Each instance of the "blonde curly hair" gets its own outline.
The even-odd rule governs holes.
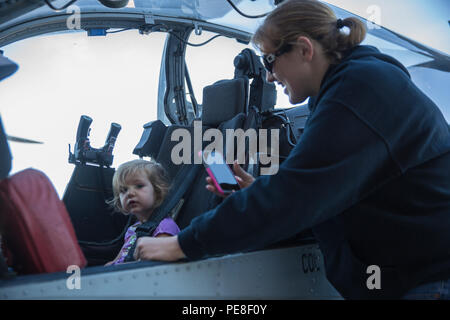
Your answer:
[[[167,195],[170,188],[170,184],[165,170],[162,165],[154,161],[149,161],[141,159],[137,159],[123,163],[119,166],[114,174],[112,183],[113,187],[113,192],[114,198],[108,202],[115,210],[127,214],[122,207],[120,200],[120,191],[126,184],[125,182],[127,177],[140,173],[144,173],[153,186],[155,194],[155,199],[154,210],[161,205]]]

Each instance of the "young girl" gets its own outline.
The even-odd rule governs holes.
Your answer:
[[[130,226],[125,235],[125,240],[124,244],[116,258],[105,265],[109,265],[123,263],[130,249],[136,241],[136,228],[149,219],[155,209],[160,206],[168,192],[169,186],[165,171],[161,165],[155,162],[153,162],[139,159],[127,162],[119,166],[113,177],[113,190],[114,198],[110,203],[117,210],[125,214],[134,214],[139,221],[131,226]],[[162,220],[152,235],[154,237],[159,237],[176,235],[181,231],[173,219],[168,217]]]

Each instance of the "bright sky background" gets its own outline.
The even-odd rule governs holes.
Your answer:
[[[87,37],[85,32],[62,34],[32,38],[4,47],[5,55],[20,65],[16,74],[2,82],[0,86],[1,105],[0,109],[6,134],[45,142],[39,145],[10,142],[13,159],[12,173],[30,167],[39,169],[48,175],[61,198],[75,165],[68,163],[68,144],[73,152],[77,128],[81,115],[89,115],[92,119],[90,139],[92,148],[101,148],[104,144],[111,122],[119,123],[122,127],[116,143],[113,166],[138,157],[131,153],[141,137],[144,124],[157,118],[157,94],[160,66],[165,34],[157,33],[146,36],[140,35],[136,29],[103,37]],[[221,79],[232,79],[234,74],[233,59],[245,46],[227,38],[219,38],[206,46],[200,48],[188,47],[186,57],[198,102],[202,102],[202,88]],[[213,36],[204,32],[203,36],[190,40],[197,44]]]
[[[380,7],[380,19],[381,25],[389,29],[434,48],[444,52],[450,55],[450,27],[448,22],[450,19],[450,0],[326,0],[326,2],[345,9],[353,13],[370,20],[374,13],[373,5]]]
[[[28,167],[40,169],[49,176],[61,198],[74,166],[68,163],[68,143],[74,146],[77,127],[81,115],[86,114],[93,118],[91,129],[91,145],[97,148],[102,147],[111,122],[118,122],[122,127],[115,147],[113,167],[125,161],[138,158],[131,152],[141,137],[143,124],[156,119],[156,104],[159,72],[164,35],[159,33],[143,37],[135,30],[102,37],[88,38],[85,33],[63,34],[28,39],[2,48],[7,56],[20,65],[19,72],[0,83],[0,109],[7,134],[46,142],[41,145],[24,144],[11,142],[10,146],[13,156],[13,173]],[[368,18],[372,14],[366,10],[371,5],[378,5],[381,10],[381,23],[389,28],[444,52],[450,55],[450,29],[447,21],[450,17],[450,2],[446,0],[353,0],[331,0],[327,2],[340,6],[344,4],[363,17]],[[233,77],[233,57],[245,47],[232,40],[220,38],[201,48],[188,48],[187,61],[198,99],[201,103],[201,89],[217,80]],[[278,96],[279,105],[288,106],[286,97]],[[191,41],[198,42],[207,39],[209,34],[200,39]]]

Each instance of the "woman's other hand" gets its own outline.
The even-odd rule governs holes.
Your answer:
[[[147,260],[170,261],[175,261],[184,258],[185,256],[179,245],[177,236],[171,236],[167,237],[142,237],[137,239],[136,248],[135,247],[134,258],[136,260]]]

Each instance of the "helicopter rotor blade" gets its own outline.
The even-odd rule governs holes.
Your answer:
[[[7,140],[14,142],[24,143],[35,144],[43,144],[43,142],[33,140],[29,139],[22,138],[9,135],[7,135],[6,134]]]

